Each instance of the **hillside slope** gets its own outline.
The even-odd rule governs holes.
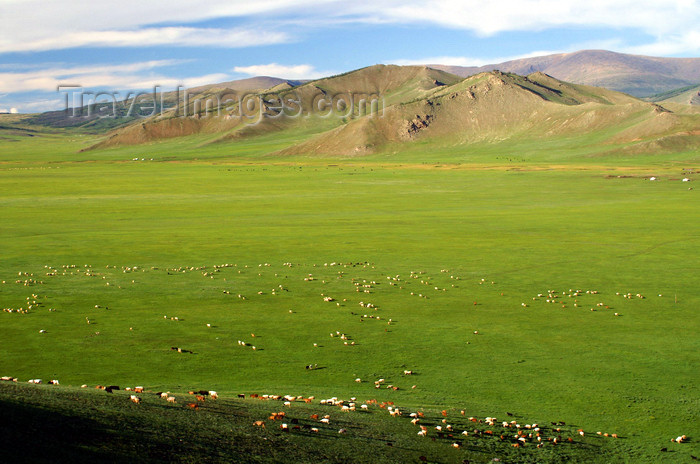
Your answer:
[[[194,396],[175,394],[176,402],[168,403],[151,392],[140,394],[141,401],[137,404],[130,402],[128,393],[107,394],[101,391],[61,387],[35,388],[19,385],[0,385],[0,403],[6,419],[0,427],[0,444],[7,462],[69,463],[98,462],[128,463],[135,462],[226,462],[249,463],[312,462],[342,463],[411,462],[463,462],[488,462],[493,455],[506,462],[514,461],[552,463],[566,461],[602,462],[602,456],[612,459],[618,451],[611,440],[601,444],[599,439],[579,439],[572,426],[557,430],[557,434],[577,437],[559,445],[517,447],[511,446],[515,439],[500,440],[485,432],[486,424],[475,424],[458,414],[450,419],[455,428],[469,429],[468,437],[457,432],[447,434],[431,431],[432,439],[419,438],[408,414],[398,418],[385,412],[386,402],[380,407],[374,404],[361,412],[342,413],[335,407],[295,402],[294,408],[284,407],[281,401],[231,398],[198,402]],[[438,424],[443,416],[437,411],[422,409],[422,424]],[[331,418],[328,425],[318,420],[319,414]],[[542,425],[542,433],[555,433],[552,428]]]
[[[647,100],[665,104],[670,102],[688,105],[700,105],[700,86],[690,86],[667,92],[649,97]]]
[[[85,97],[84,105],[66,110],[49,111],[27,117],[25,122],[34,125],[57,128],[79,128],[85,132],[92,133],[98,133],[126,126],[140,120],[144,121],[144,114],[160,113],[176,106],[179,100],[184,99],[184,90],[157,93],[154,106],[152,94],[147,92],[122,102],[118,97],[116,105],[109,101],[106,94],[99,98],[99,102],[95,102],[89,94]],[[255,77],[207,85],[186,89],[191,101],[217,94],[244,93],[248,92],[259,93],[267,89],[284,86],[291,88],[303,84],[304,81],[295,81],[265,76]]]
[[[460,82],[460,78],[445,72],[424,67],[375,65],[347,73],[306,83],[296,87],[283,83],[256,93],[252,91],[240,93],[228,88],[209,87],[182,104],[179,110],[170,111],[163,115],[143,120],[114,132],[94,148],[113,146],[137,144],[174,137],[178,137],[196,134],[218,134],[216,141],[227,141],[300,127],[307,128],[316,126],[318,132],[343,123],[349,119],[361,116],[363,110],[359,104],[361,100],[378,99],[378,109],[400,102],[423,97],[435,88]],[[286,109],[283,114],[275,109],[284,105]],[[207,100],[210,104],[212,111],[207,111]],[[352,107],[346,106],[345,102],[352,103]]]
[[[524,76],[496,71],[481,73],[465,79],[430,67],[376,65],[336,76],[320,79],[294,87],[288,82],[263,91],[238,93],[230,89],[209,88],[165,114],[141,120],[114,131],[91,149],[140,144],[194,135],[204,136],[199,143],[234,143],[239,140],[284,133],[290,142],[276,154],[311,156],[353,156],[400,151],[420,141],[429,142],[432,147],[453,147],[481,143],[496,144],[504,142],[559,140],[577,149],[583,140],[600,152],[622,149],[640,153],[684,151],[700,145],[697,134],[700,126],[697,115],[682,108],[669,109],[608,89],[568,83],[541,72]],[[228,98],[243,95],[242,99]]]
[[[477,143],[498,143],[508,140],[571,138],[601,134],[601,143],[630,143],[672,133],[676,127],[687,128],[679,122],[680,117],[658,106],[613,91],[564,83],[542,73],[536,73],[526,77],[498,72],[490,72],[473,76],[457,84],[436,89],[426,98],[389,107],[383,117],[366,117],[352,122],[293,147],[283,150],[284,154],[322,154],[348,156],[367,154],[389,149],[397,149],[397,145],[428,139],[433,147],[467,145]]]

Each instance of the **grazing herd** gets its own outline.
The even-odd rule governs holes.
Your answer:
[[[413,425],[418,427],[416,434],[420,437],[434,437],[451,440],[451,446],[459,448],[469,439],[489,437],[508,442],[514,447],[556,445],[570,443],[577,438],[561,433],[562,427],[545,428],[537,424],[521,424],[516,421],[497,421],[495,417],[478,418],[457,416],[457,421],[450,421],[446,413],[439,421],[427,419],[424,413],[417,411],[409,412],[388,402],[380,403],[371,400],[361,403],[354,397],[346,401],[334,397],[318,402],[322,407],[335,406],[342,413],[366,412],[386,410],[393,418],[408,417]],[[385,321],[382,328],[398,323],[387,315],[390,310],[368,301],[376,294],[390,289],[426,299],[450,292],[458,292],[467,285],[464,278],[451,274],[448,281],[439,284],[424,271],[413,271],[405,278],[398,274],[386,275],[386,281],[348,277],[348,268],[374,268],[370,263],[325,263],[323,267],[337,267],[341,269],[334,277],[339,282],[348,281],[355,293],[361,293],[362,301],[355,301],[366,313],[349,312],[351,316],[359,317],[360,322]],[[592,311],[613,309],[615,296],[603,296],[596,290],[570,289],[561,291],[549,290],[535,294],[528,303],[521,303],[522,308],[531,308],[538,303],[564,308],[590,307]],[[231,264],[212,266],[189,266],[164,269],[123,266],[120,274],[162,272],[172,275],[198,272],[206,279],[222,279],[232,286],[222,270],[229,267],[240,274],[250,267]],[[89,266],[65,265],[60,269],[47,266],[46,278],[53,279],[71,275],[112,281],[104,284],[123,288],[114,274],[115,266],[106,266],[108,272],[102,273]],[[44,308],[49,297],[34,292],[26,298],[26,303],[17,308],[2,308],[5,313],[27,314]],[[196,411],[208,400],[215,400],[219,397],[215,391],[195,390],[188,392],[193,397],[190,401],[184,400],[185,407]],[[282,400],[284,408],[292,408],[295,402],[313,403],[314,397],[263,395],[254,395],[250,398],[264,400]],[[273,297],[289,290],[289,286],[281,284],[269,291],[246,287],[245,293],[251,295],[251,300]],[[351,347],[361,345],[345,330],[333,330],[329,337],[343,346]],[[321,300],[325,303],[335,303],[332,308],[344,308],[351,298],[321,292]],[[329,414],[321,414],[316,418],[317,424],[305,430],[316,434],[325,426],[330,426],[332,419]],[[127,389],[129,402],[140,405],[146,392],[141,386]],[[35,281],[31,272],[19,272],[20,279],[15,282],[24,286],[43,285],[44,281]],[[156,392],[156,397],[168,404],[179,405],[183,399],[169,392]],[[249,336],[257,345],[239,338],[238,345],[254,351],[261,350],[254,332]],[[318,277],[311,273],[303,273],[302,284],[315,286],[317,281],[326,282],[325,278]],[[646,299],[641,293],[617,292],[616,296],[628,300],[640,301]],[[374,387],[397,391],[400,387],[381,378],[374,382]],[[164,315],[163,320],[187,325],[182,316]],[[270,415],[266,421],[285,421],[285,412],[277,412]],[[291,433],[300,429],[298,425],[283,422],[281,430]],[[99,386],[95,387],[110,393],[120,390],[117,385]],[[90,310],[108,310],[108,306],[102,302],[91,305]],[[496,285],[494,281],[482,278],[473,282],[479,285]],[[247,305],[249,300],[241,293],[233,292],[241,301],[235,304]],[[169,350],[179,353],[192,353],[192,351],[172,345]],[[403,378],[417,375],[412,369],[402,369]],[[252,424],[256,427],[265,429],[265,419],[261,418]],[[479,301],[464,298],[469,307],[482,305]],[[671,440],[677,444],[688,441],[684,434]],[[258,276],[272,264],[259,264]],[[316,370],[318,363],[305,364],[305,370]],[[602,437],[618,438],[616,433],[598,433]],[[232,290],[218,290],[227,299]],[[40,333],[50,337],[53,332],[41,328]],[[586,435],[582,429],[575,433],[581,440]],[[85,316],[87,324],[94,323],[94,316]],[[41,384],[42,379],[29,379],[28,383]],[[357,384],[363,384],[362,377],[352,377]],[[17,381],[17,378],[3,377],[3,381]],[[207,330],[219,326],[206,323]],[[299,265],[285,263],[284,267],[291,268]],[[295,318],[296,311],[284,309]],[[313,348],[324,349],[317,343],[313,343]],[[341,428],[338,433],[348,433],[346,428]],[[441,274],[449,274],[450,270],[442,269]],[[480,335],[479,330],[470,330],[475,335]],[[51,380],[51,384],[58,385],[58,380]]]
[[[532,447],[536,449],[581,443],[587,435],[582,428],[567,428],[563,421],[555,421],[547,426],[536,423],[523,423],[513,418],[514,414],[508,412],[509,420],[500,420],[493,416],[482,418],[467,416],[465,411],[443,409],[438,414],[420,410],[400,407],[389,401],[380,402],[373,398],[360,403],[355,396],[346,400],[335,397],[317,400],[313,396],[254,394],[237,394],[236,400],[281,401],[284,408],[291,409],[295,403],[303,403],[307,406],[297,413],[317,407],[326,409],[311,414],[304,420],[289,416],[289,412],[276,410],[266,417],[252,421],[253,428],[267,430],[270,422],[280,423],[279,430],[284,433],[317,434],[333,430],[333,408],[340,413],[350,413],[359,412],[377,414],[387,413],[390,417],[407,420],[417,428],[416,436],[422,438],[430,437],[457,449],[467,444],[478,447],[483,440],[501,442],[514,448]],[[177,396],[168,391],[153,392],[141,386],[123,388],[130,402],[136,405],[143,404],[143,395],[147,394],[176,406],[179,404]],[[219,399],[219,394],[212,390],[191,390],[186,393],[194,400],[184,402],[185,408],[200,412],[200,404]],[[117,385],[96,385],[95,389],[111,393],[121,390]],[[620,438],[618,434],[598,431],[593,436],[615,439]],[[684,434],[670,439],[672,443],[683,444],[690,439]],[[18,382],[17,377],[2,376],[0,382]],[[348,427],[337,428],[337,434],[349,434]],[[29,379],[27,383],[36,385],[42,383],[42,379]],[[375,385],[384,385],[386,380],[382,378],[375,381]],[[415,375],[412,370],[404,370],[403,375]],[[50,380],[48,384],[59,385],[58,380]]]

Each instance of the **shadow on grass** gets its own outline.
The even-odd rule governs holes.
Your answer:
[[[50,411],[31,405],[10,403],[5,401],[0,401],[0,408],[3,412],[3,418],[0,422],[0,444],[5,462],[33,462],[37,463],[62,462],[131,462],[139,456],[128,452],[122,453],[116,452],[114,431],[108,429],[98,422],[87,418],[67,415],[58,412]],[[122,445],[128,446],[127,442]]]

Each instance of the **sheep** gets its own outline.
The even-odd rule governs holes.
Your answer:
[[[130,401],[136,404],[138,404],[141,402],[141,398],[135,395],[130,395]]]
[[[176,398],[173,396],[167,396],[166,400],[168,401],[166,402],[172,403],[176,403]]]

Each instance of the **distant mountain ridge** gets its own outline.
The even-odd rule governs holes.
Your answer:
[[[436,82],[443,80],[452,82],[456,78],[463,78],[494,70],[522,75],[526,75],[541,72],[563,81],[615,90],[650,101],[665,101],[670,98],[675,102],[694,105],[700,105],[700,95],[690,92],[686,97],[678,94],[700,86],[700,58],[669,58],[631,55],[601,50],[585,50],[577,52],[526,58],[478,67],[467,67],[438,64],[429,64],[418,68],[428,67],[445,74],[434,78]],[[96,106],[90,117],[86,108],[78,108],[79,117],[71,117],[73,111],[52,111],[30,116],[27,123],[59,128],[74,127],[96,133],[128,125],[138,119],[127,115],[128,105],[123,105],[117,110],[119,118],[104,118],[105,112],[110,113],[109,105],[103,103]],[[331,76],[314,81],[306,80],[292,80],[266,76],[261,76],[200,86],[188,89],[188,94],[195,98],[230,91],[240,93],[273,92],[293,88],[300,88],[311,82],[322,82],[356,72],[351,71],[337,76]],[[175,92],[166,92],[161,100],[167,107],[176,101]],[[353,83],[359,91],[368,90],[363,82]],[[160,113],[161,107],[157,106],[156,111]]]
[[[667,58],[625,54],[602,50],[585,50],[576,52],[526,58],[478,67],[467,67],[436,64],[427,64],[428,66],[446,71],[462,77],[466,77],[483,72],[497,70],[523,75],[527,75],[536,72],[542,72],[564,81],[616,90],[638,97],[645,97],[681,88],[700,84],[700,58]]]
[[[78,127],[87,131],[97,133],[127,125],[141,118],[128,115],[131,99],[118,105],[115,111],[110,103],[105,103],[104,97],[100,103],[75,109],[50,111],[30,116],[27,121],[31,124],[59,128]],[[266,76],[257,76],[255,77],[204,85],[187,89],[187,93],[194,99],[200,96],[218,93],[234,92],[239,94],[246,93],[258,93],[268,89],[283,86],[289,88],[304,84],[307,80],[291,80]],[[183,96],[183,92],[170,91],[158,96],[155,103],[154,113],[161,113],[161,102],[167,107],[173,107]],[[146,99],[150,98],[150,94],[146,94]]]

